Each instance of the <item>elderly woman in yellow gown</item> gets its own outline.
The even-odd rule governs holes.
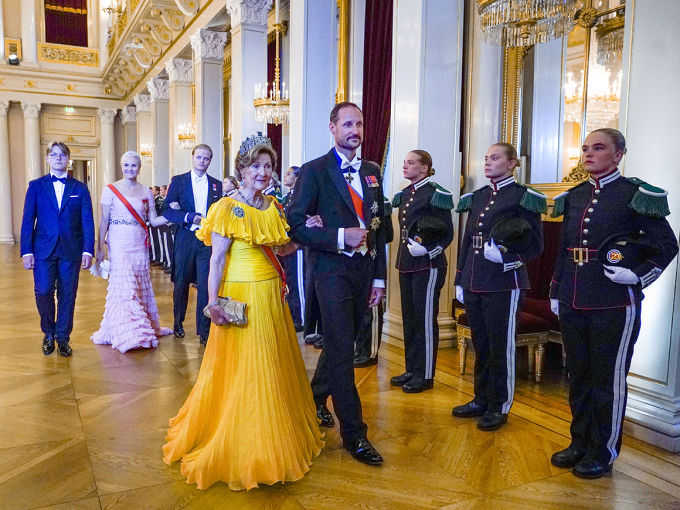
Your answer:
[[[289,309],[282,297],[282,281],[275,266],[265,252],[274,247],[282,255],[297,248],[287,237],[288,226],[278,202],[262,193],[268,185],[277,153],[261,138],[248,138],[242,145],[236,160],[237,176],[241,184],[238,191],[213,204],[196,235],[212,248],[209,278],[209,311],[212,321],[209,339],[196,384],[176,417],[171,419],[164,447],[164,461],[168,464],[181,459],[181,473],[203,490],[218,481],[224,481],[233,490],[248,489],[281,481],[294,481],[303,477],[322,448],[323,443],[309,382]],[[248,324],[244,326],[232,325],[221,307],[215,303],[219,295],[247,303]],[[321,226],[320,217],[308,219],[308,226]]]

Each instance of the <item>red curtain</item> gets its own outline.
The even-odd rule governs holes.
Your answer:
[[[45,18],[46,42],[51,43],[84,47],[88,47],[87,24],[87,0],[46,0],[45,5]]]
[[[391,110],[392,35],[393,13],[394,0],[373,0],[366,3],[364,46],[363,97],[364,131],[365,138],[362,148],[362,159],[373,161],[383,166],[388,141]]]
[[[544,243],[544,249],[543,253],[539,258],[527,263],[527,268],[531,285],[531,289],[527,293],[527,298],[542,299],[549,299],[550,284],[560,242],[562,222],[548,221],[543,221]]]
[[[276,167],[273,169],[277,172],[280,181],[282,177],[281,168],[282,140],[282,125],[267,124],[267,135],[271,140],[272,145],[278,157]],[[276,42],[275,37],[268,42],[267,51],[267,80],[269,88],[272,89],[275,75]]]

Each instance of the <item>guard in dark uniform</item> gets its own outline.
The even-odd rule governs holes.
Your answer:
[[[405,393],[418,393],[433,387],[439,339],[438,318],[440,293],[446,279],[447,261],[444,251],[453,240],[452,210],[453,206],[452,194],[432,181],[430,176],[434,174],[430,155],[426,151],[416,150],[408,153],[403,166],[404,177],[412,182],[410,186],[395,194],[392,207],[398,207],[398,216],[400,237],[398,243],[396,268],[399,274],[406,368],[405,373],[390,379],[393,386],[401,386]]]
[[[300,247],[296,251],[281,258],[286,276],[286,282],[289,288],[289,292],[286,299],[289,305],[295,328],[297,332],[303,331],[305,307],[305,285],[304,278],[305,274],[304,259],[304,249]],[[287,218],[294,194],[296,181],[300,171],[300,167],[294,167],[288,169],[284,177],[284,184],[290,188],[288,193],[283,197],[282,202],[284,212]]]
[[[378,364],[378,354],[381,343],[382,332],[384,321],[384,315],[387,301],[383,300],[383,302],[376,306],[367,310],[359,327],[355,345],[355,351],[354,368],[361,368]],[[394,237],[393,227],[391,218],[392,212],[392,206],[390,200],[384,197],[384,220],[382,225],[385,230],[385,238],[386,244],[391,243]]]
[[[553,217],[564,215],[561,240],[552,280],[550,294],[553,311],[559,314],[570,382],[569,398],[572,415],[570,447],[552,455],[552,463],[559,467],[572,467],[575,475],[582,478],[598,478],[610,470],[620,451],[627,394],[626,380],[640,327],[640,307],[644,289],[657,279],[678,252],[677,240],[665,216],[669,214],[666,192],[634,178],[623,178],[617,167],[625,151],[625,139],[621,133],[612,129],[595,130],[586,138],[583,148],[583,163],[591,178],[555,198]],[[629,260],[627,241],[606,242],[609,237],[622,232],[625,237],[644,237],[653,249],[637,260]]]
[[[475,364],[474,399],[465,405],[454,407],[452,414],[459,418],[481,416],[478,426],[479,430],[496,430],[507,422],[507,416],[513,402],[515,382],[515,342],[516,324],[526,291],[530,286],[526,263],[540,255],[543,250],[543,235],[540,215],[547,207],[545,195],[515,182],[513,173],[518,162],[515,148],[507,143],[492,145],[485,158],[485,175],[491,180],[491,184],[461,197],[456,211],[469,213],[460,251],[455,281],[457,299],[464,303],[475,350]],[[493,227],[507,218],[516,218],[528,224],[532,234],[530,241],[520,253],[503,252],[490,237]]]

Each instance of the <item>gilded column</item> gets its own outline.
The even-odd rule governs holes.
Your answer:
[[[223,110],[223,61],[224,49],[227,39],[227,33],[199,29],[191,38],[191,43],[194,54],[194,65],[196,116],[196,142],[208,144],[213,151],[213,159],[208,171],[210,175],[221,180],[224,172],[223,149]],[[243,98],[236,98],[237,104]],[[266,53],[263,58],[266,66]],[[232,15],[232,26],[235,21]]]
[[[117,109],[105,108],[98,108],[98,114],[100,121],[101,132],[100,153],[101,155],[100,174],[103,178],[103,185],[111,184],[116,181],[115,141],[114,138],[114,121],[117,113]]]
[[[137,94],[134,98],[137,115],[137,151],[142,157],[143,161],[138,180],[147,186],[152,186],[152,169],[153,147],[150,96],[146,94]]]
[[[192,87],[194,75],[193,70],[193,61],[185,59],[172,58],[165,66],[169,77],[170,155],[170,161],[171,175],[175,175],[189,171],[191,163],[191,150],[181,149],[179,141],[180,126],[183,126],[185,131],[190,131],[194,125]]]
[[[32,180],[39,178],[43,175],[43,169],[44,155],[41,150],[40,129],[39,120],[41,105],[40,103],[31,103],[21,102],[24,118],[24,130],[25,138],[24,142],[25,152],[25,160],[26,186]]]
[[[150,93],[150,106],[152,133],[152,143],[154,147],[154,151],[152,170],[152,185],[164,185],[169,184],[170,176],[170,167],[169,152],[170,134],[171,130],[169,124],[169,84],[168,80],[157,78],[147,81],[147,88]]]
[[[14,238],[13,233],[12,210],[11,187],[9,152],[8,119],[9,101],[0,101],[0,244],[14,244]]]

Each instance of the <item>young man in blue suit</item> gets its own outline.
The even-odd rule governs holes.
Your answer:
[[[206,345],[210,328],[210,319],[203,314],[203,309],[208,303],[207,283],[211,253],[211,247],[207,246],[196,237],[195,233],[200,227],[201,219],[206,216],[211,205],[222,198],[222,182],[206,174],[212,158],[212,150],[208,145],[200,144],[192,150],[192,171],[173,177],[163,204],[163,215],[170,221],[178,226],[175,238],[172,269],[174,321],[174,333],[176,338],[182,338],[186,335],[183,327],[188,301],[190,283],[195,282],[198,290],[196,316],[197,331],[202,345]]]
[[[46,160],[51,173],[29,183],[24,206],[21,234],[21,252],[24,268],[33,270],[36,302],[41,320],[41,328],[44,335],[42,349],[45,356],[54,352],[56,340],[60,356],[68,357],[73,354],[69,344],[73,323],[74,309],[80,268],[89,269],[94,252],[94,227],[91,198],[87,186],[67,174],[70,152],[69,148],[61,142],[51,142],[46,149]],[[58,306],[55,306],[55,287],[57,294]]]

